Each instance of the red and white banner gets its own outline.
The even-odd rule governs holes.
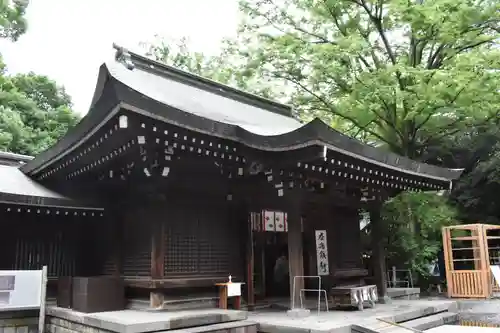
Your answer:
[[[275,219],[274,214],[275,216],[275,212],[271,211],[263,211],[263,221],[264,231],[276,231]]]
[[[250,220],[251,226],[253,231],[282,232],[288,232],[288,217],[286,212],[278,211],[264,210],[261,212],[250,212]],[[304,222],[302,217],[301,220],[301,231],[304,232]]]
[[[275,230],[278,232],[285,232],[285,213],[283,212],[275,212],[274,214],[275,226]]]

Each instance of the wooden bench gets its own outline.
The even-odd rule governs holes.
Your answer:
[[[330,296],[333,302],[333,305],[337,307],[356,307],[360,310],[364,309],[365,304],[369,304],[373,308],[378,298],[377,291],[377,287],[374,285],[366,285],[364,286],[340,286],[331,288],[330,292]]]

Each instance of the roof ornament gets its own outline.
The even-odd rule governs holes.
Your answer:
[[[115,44],[114,45],[115,50],[116,48],[115,59],[116,61],[122,63],[127,69],[132,70],[136,67],[135,66],[131,59],[131,56],[129,52],[125,49]]]

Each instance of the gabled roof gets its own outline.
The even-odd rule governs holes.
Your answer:
[[[310,146],[318,146],[324,148],[326,158],[329,150],[381,167],[421,177],[447,182],[459,177],[463,170],[447,169],[419,162],[367,145],[340,133],[318,119],[306,124],[301,123],[292,117],[291,108],[177,69],[152,60],[117,46],[117,62],[103,64],[100,69],[98,81],[90,112],[73,130],[55,146],[22,167],[23,171],[27,173],[39,172],[79,144],[108,120],[122,107],[184,128],[238,142],[244,145],[265,151],[281,151],[299,149]],[[120,106],[113,108],[109,100],[106,108],[98,105],[106,95],[105,90],[114,94],[115,106]]]

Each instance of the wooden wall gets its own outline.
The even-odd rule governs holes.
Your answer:
[[[231,217],[231,210],[230,203],[223,198],[195,197],[181,197],[170,202],[166,208],[161,220],[165,227],[165,255],[164,259],[165,277],[203,276],[236,275],[241,275],[241,270],[237,267],[241,259],[239,248],[239,232],[238,224]]]
[[[330,273],[332,273],[337,269],[347,269],[362,268],[361,255],[361,235],[359,229],[359,220],[358,211],[353,208],[334,206],[311,206],[306,210],[304,220],[304,236],[307,249],[304,254],[310,258],[308,268],[310,275],[317,275],[316,262],[316,248],[314,230],[327,230],[327,236]]]
[[[17,207],[10,212],[6,212],[5,207],[1,206],[0,217],[2,232],[0,232],[0,269],[38,269],[47,264],[49,278],[79,274],[84,270],[84,263],[80,259],[86,248],[93,245],[82,242],[82,236],[85,232],[85,225],[88,219],[81,217],[47,214],[47,209],[40,209],[40,213],[37,213],[37,208],[31,209],[31,213],[23,212],[17,212]]]
[[[242,228],[247,227],[233,218],[232,202],[226,200],[225,196],[211,196],[192,193],[178,193],[155,201],[142,200],[122,208],[121,216],[115,215],[109,219],[118,218],[122,223],[115,224],[115,228],[104,225],[100,228],[98,235],[98,241],[102,259],[100,263],[100,274],[113,274],[113,236],[120,235],[120,257],[121,275],[126,278],[151,278],[152,233],[159,230],[158,224],[163,224],[164,268],[164,279],[199,277],[226,276],[230,274],[243,278],[244,257],[241,247],[243,243],[240,238]]]

